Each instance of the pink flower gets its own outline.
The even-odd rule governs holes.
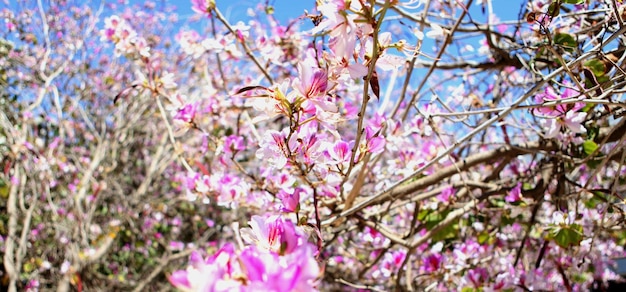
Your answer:
[[[451,198],[454,196],[455,192],[454,188],[453,187],[449,187],[445,189],[437,196],[437,198],[438,200],[444,203],[449,203]]]
[[[241,236],[247,243],[255,245],[262,249],[278,253],[282,255],[292,252],[299,246],[299,242],[300,236],[297,234],[295,226],[291,221],[287,221],[277,216],[272,216],[264,219],[264,218],[254,215],[249,223],[251,228],[245,228],[241,229]]]
[[[190,290],[193,288],[188,278],[188,272],[183,270],[179,270],[172,273],[173,274],[168,277],[169,282],[174,286],[179,289],[184,290]]]
[[[192,6],[192,10],[197,13],[210,15],[211,8],[212,9],[213,9],[215,5],[215,1],[213,0],[191,0]]]
[[[520,183],[518,183],[514,188],[509,191],[505,198],[505,201],[511,203],[520,201],[522,199],[521,194],[521,188],[522,184]]]
[[[326,73],[322,70],[318,68],[314,68],[306,64],[299,63],[298,66],[299,77],[294,80],[295,88],[297,90],[306,98],[318,97],[325,95],[328,88],[328,78]]]
[[[383,137],[379,136],[378,133],[376,133],[372,127],[368,126],[367,126],[365,130],[366,134],[366,138],[367,142],[366,147],[366,151],[371,153],[373,154],[377,154],[383,152],[386,141]]]
[[[354,21],[358,16],[351,14],[346,15],[344,11],[349,8],[344,5],[347,4],[343,1],[329,1],[320,5],[317,8],[326,18],[317,26],[312,30],[313,35],[319,33],[325,30],[330,30],[329,34],[332,38],[330,41],[330,49],[334,52],[338,59],[349,59],[355,49],[357,37],[356,36],[356,26]]]
[[[16,29],[16,25],[12,22],[10,21],[6,21],[5,23],[7,30],[7,31],[11,32]]]
[[[475,287],[482,287],[485,282],[489,279],[489,273],[486,269],[481,267],[477,267],[477,268],[472,269],[467,272],[467,277],[474,286]]]
[[[300,208],[300,194],[304,191],[300,188],[296,188],[294,192],[292,194],[285,192],[281,190],[278,195],[278,196],[281,200],[283,205],[283,209],[281,209],[285,212],[298,212]]]
[[[233,244],[227,244],[214,255],[210,257],[205,261],[195,252],[190,257],[190,261],[191,265],[185,270],[177,271],[172,274],[168,279],[173,286],[183,291],[240,291],[243,283],[239,282],[237,277],[242,274],[242,270],[237,261],[237,257]]]
[[[349,143],[339,140],[341,141],[337,141],[333,147],[329,149],[328,153],[330,157],[334,162],[339,164],[345,162],[349,161],[352,152]]]
[[[314,247],[310,244],[301,245],[290,254],[281,255],[254,245],[245,247],[241,252],[237,252],[232,244],[227,244],[214,255],[205,260],[196,252],[192,253],[189,259],[189,265],[186,270],[175,271],[168,278],[171,284],[181,291],[257,291],[317,291],[315,287],[321,271],[315,257]]]
[[[242,265],[246,267],[246,274],[248,282],[246,291],[274,291],[278,292],[303,291],[317,291],[315,288],[315,283],[320,272],[319,267],[313,255],[313,249],[309,244],[299,249],[294,253],[282,257],[274,253],[269,253],[252,246],[245,249],[241,254],[240,258]]]
[[[257,150],[256,155],[257,158],[265,160],[273,166],[279,169],[283,168],[287,163],[287,145],[285,141],[286,139],[286,130],[281,132],[273,131],[269,131],[269,135],[265,135],[265,139],[260,143],[260,149]],[[297,147],[296,136],[292,134],[292,138],[289,142],[289,149],[294,149]]]
[[[583,112],[579,112],[569,111],[562,117],[549,118],[541,120],[541,124],[546,130],[545,138],[554,138],[558,136],[562,128],[569,129],[573,134],[582,133],[586,132],[586,128],[582,124],[585,120],[587,114]]]
[[[224,146],[225,152],[230,153],[240,151],[245,149],[243,137],[239,136],[232,135],[225,138]]]
[[[574,134],[587,132],[582,124],[587,116],[585,112],[577,112],[585,106],[585,104],[581,102],[571,104],[560,104],[550,107],[541,107],[534,110],[535,112],[549,117],[541,121],[541,125],[546,131],[546,138],[553,138],[558,136],[562,128],[568,129]],[[579,94],[578,92],[570,88],[566,88],[561,96],[556,93],[552,87],[547,87],[543,93],[535,96],[535,102],[542,103],[563,99],[572,98]]]
[[[175,116],[174,115],[174,120],[179,120],[186,123],[192,123],[196,113],[196,106],[193,104],[188,104],[183,107],[183,108],[179,109]]]
[[[437,253],[436,254],[432,254],[424,258],[424,270],[428,273],[432,273],[438,270],[441,266],[443,261],[443,257],[441,254]]]
[[[552,87],[547,87],[544,92],[535,96],[535,102],[539,104],[547,102],[554,101],[562,99],[567,99],[572,98],[580,94],[578,92],[570,88],[566,88],[562,94],[556,93]],[[579,103],[569,104],[561,104],[551,107],[541,107],[536,109],[535,112],[545,115],[552,116],[558,116],[564,114],[569,111],[577,111],[585,106],[583,102]]]

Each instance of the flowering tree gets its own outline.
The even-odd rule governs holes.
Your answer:
[[[625,8],[620,1],[537,0],[516,2],[515,13],[504,13],[495,1],[383,0],[321,0],[288,24],[277,20],[268,2],[248,11],[249,21],[232,23],[222,14],[220,1],[193,0],[190,4],[195,14],[182,29],[172,6],[147,2],[137,5],[23,2],[3,8],[0,38],[1,145],[0,234],[3,267],[1,284],[9,290],[156,290],[173,286],[183,291],[302,291],[333,290],[482,291],[587,290],[618,278],[610,268],[615,257],[624,256],[623,197],[625,186],[624,57]]]

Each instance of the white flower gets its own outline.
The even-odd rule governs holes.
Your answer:
[[[431,26],[431,30],[430,31],[426,33],[426,36],[433,39],[439,39],[445,36],[446,33],[442,27],[435,23],[431,23],[430,26]]]

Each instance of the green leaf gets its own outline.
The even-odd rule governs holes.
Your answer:
[[[7,199],[9,195],[10,189],[9,185],[2,179],[0,179],[0,198]]]
[[[585,112],[587,113],[595,107],[597,105],[595,105],[591,103],[587,103],[581,110],[581,112]],[[588,88],[593,87],[594,85],[590,83],[588,84],[586,81],[585,86]]]
[[[23,271],[26,273],[31,273],[36,268],[34,264],[30,262],[26,262],[28,263],[23,264]]]
[[[583,151],[587,156],[588,156],[595,152],[599,147],[593,140],[587,140],[582,143]]]
[[[445,219],[449,212],[450,211],[446,211],[440,212],[433,210],[424,210],[418,214],[418,220],[422,222],[424,226],[427,230],[431,230],[438,224]],[[459,220],[456,220],[455,222],[443,228],[437,232],[433,235],[432,240],[434,242],[455,238],[458,233],[458,228]]]
[[[554,37],[553,39],[555,44],[561,45],[561,46],[565,47],[566,50],[570,51],[577,47],[578,44],[576,40],[572,35],[565,33],[557,33]]]
[[[587,136],[589,140],[592,140],[599,136],[600,131],[600,128],[596,126],[592,125],[587,128]]]
[[[477,240],[479,244],[484,244],[488,242],[491,238],[491,237],[488,232],[484,232],[479,235],[478,234]]]
[[[454,239],[458,233],[458,223],[454,223],[447,226],[443,228],[439,231],[434,234],[431,241],[436,242],[450,239]]]
[[[560,5],[561,5],[560,1],[556,1],[556,2],[551,3],[548,8],[548,10],[547,12],[549,16],[554,17],[558,16],[560,12]]]
[[[610,84],[608,87],[606,83],[610,81],[610,76],[604,75],[597,77],[597,79],[598,83],[602,85],[606,88],[610,87]]]
[[[513,218],[508,214],[506,214],[501,217],[501,225],[503,226],[507,226],[511,225],[516,222],[515,218]]]
[[[425,219],[431,212],[432,214],[432,210],[426,209],[427,210],[423,210],[418,213],[418,215],[417,219],[420,221],[424,221],[424,217]]]
[[[563,0],[563,3],[568,4],[580,4],[584,3],[584,0]]]
[[[582,65],[585,67],[590,69],[596,77],[600,77],[600,76],[604,75],[606,68],[604,64],[604,63],[597,59],[593,59],[588,61],[587,61]]]
[[[592,194],[593,196],[584,202],[584,203],[587,208],[594,209],[598,204],[609,202],[609,199],[605,193],[600,191],[593,191]]]
[[[575,224],[571,224],[571,225],[558,229],[551,235],[557,245],[563,248],[567,248],[571,246],[575,246],[579,245],[583,238],[583,230],[581,225]]]

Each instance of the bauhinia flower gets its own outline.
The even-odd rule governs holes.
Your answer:
[[[296,188],[294,192],[292,193],[288,193],[283,191],[279,192],[278,196],[281,200],[283,205],[283,209],[281,209],[285,212],[298,212],[300,209],[300,194],[304,191],[300,188]]]
[[[205,260],[197,253],[193,253],[190,257],[190,266],[185,270],[176,271],[167,278],[173,286],[182,291],[194,292],[199,291],[241,291],[243,284],[240,280],[244,278],[243,271],[237,261],[237,256],[233,244],[228,244],[223,247],[215,254]]]
[[[505,197],[505,201],[511,203],[517,202],[521,200],[522,199],[521,194],[521,188],[522,184],[520,183],[518,183],[514,188],[509,191]]]
[[[298,66],[299,77],[294,80],[294,88],[301,94],[306,98],[313,98],[325,95],[328,88],[328,78],[326,73],[322,70],[318,68],[315,68],[305,64],[299,63]]]
[[[554,106],[546,107],[540,107],[534,110],[534,113],[544,115],[546,118],[541,121],[541,125],[546,131],[545,137],[550,138],[558,137],[562,129],[569,129],[573,134],[586,133],[586,128],[581,124],[586,120],[587,113],[578,111],[584,107],[584,103],[573,103],[566,104],[562,103]],[[542,103],[561,100],[562,99],[568,99],[578,95],[578,92],[567,87],[562,95],[557,94],[552,87],[547,87],[544,92],[535,96],[535,102]]]
[[[215,8],[215,1],[213,0],[191,0],[192,6],[192,10],[197,13],[210,15],[210,11]]]
[[[198,253],[192,253],[189,260],[190,264],[186,270],[175,271],[168,278],[171,284],[182,291],[275,291],[279,292],[302,291],[316,291],[317,280],[321,272],[315,257],[315,247],[300,238],[301,231],[291,222],[275,216],[266,218],[254,215],[250,223],[252,229],[241,229],[242,238],[252,244],[237,252],[232,244],[228,244],[223,247],[214,255],[203,260]]]
[[[552,138],[557,137],[561,129],[569,129],[573,133],[586,133],[586,128],[581,124],[585,121],[587,114],[583,112],[568,111],[565,115],[553,118],[548,118],[541,120],[541,124],[546,130],[545,136],[548,138]]]
[[[273,166],[278,169],[283,168],[287,163],[287,145],[285,142],[287,136],[286,133],[286,129],[280,132],[276,131],[268,131],[268,132],[263,141],[260,142],[260,147],[256,153],[256,158],[263,159],[268,162]],[[296,141],[289,141],[289,149],[295,149],[296,145]],[[290,140],[295,140],[295,136],[296,135],[292,135],[293,139]]]
[[[251,228],[245,228],[241,230],[241,235],[245,242],[256,245],[261,249],[278,253],[282,255],[292,252],[300,245],[301,237],[296,231],[296,227],[291,221],[285,220],[279,216],[272,216],[265,218],[254,215],[249,223]]]

